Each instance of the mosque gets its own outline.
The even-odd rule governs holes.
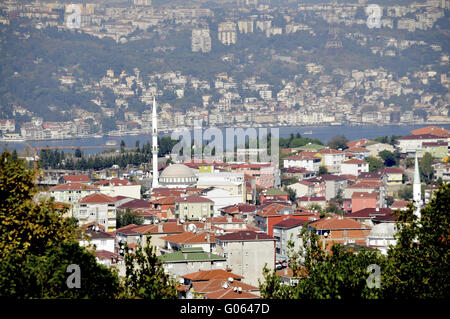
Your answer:
[[[152,189],[160,187],[165,188],[180,188],[195,187],[197,182],[197,177],[192,169],[185,165],[181,164],[173,164],[164,169],[159,178],[158,173],[158,136],[157,121],[156,102],[154,97],[153,99],[152,126],[152,156],[153,168]]]

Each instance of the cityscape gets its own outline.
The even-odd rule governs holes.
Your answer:
[[[178,299],[176,314],[216,315],[223,310],[188,304],[188,300],[250,300],[246,308],[224,308],[225,313],[274,314],[272,299],[306,300],[343,299],[448,299],[450,283],[448,257],[450,183],[449,0],[408,0],[368,2],[364,0],[224,0],[220,1],[136,0],[45,1],[0,0],[0,197],[0,296],[17,299]]]

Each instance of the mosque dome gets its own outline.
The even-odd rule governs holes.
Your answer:
[[[172,164],[163,170],[160,176],[159,181],[159,185],[167,187],[189,187],[194,186],[197,181],[197,178],[193,170],[185,165],[181,164]]]

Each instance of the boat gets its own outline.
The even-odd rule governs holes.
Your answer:
[[[306,131],[302,134],[306,135],[310,135],[313,134],[311,130],[310,131]]]
[[[2,138],[0,140],[3,142],[25,142],[25,140],[21,135],[17,134],[4,134]]]
[[[115,140],[108,140],[106,143],[106,145],[111,146],[117,145],[117,141]]]

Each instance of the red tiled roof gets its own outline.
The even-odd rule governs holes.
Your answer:
[[[237,224],[244,224],[245,222],[244,220],[239,218],[233,217],[229,219],[227,216],[220,216],[218,217],[206,218],[206,221],[209,222],[217,224],[228,224],[232,223]]]
[[[352,189],[357,188],[374,189],[376,189],[383,185],[382,184],[381,182],[377,182],[373,181],[374,182],[365,181],[367,182],[359,182],[352,185],[348,185],[350,186],[346,187]]]
[[[416,140],[433,139],[438,139],[442,137],[440,137],[435,135],[427,134],[422,134],[418,135],[414,135],[404,136],[397,139],[400,140]]]
[[[361,223],[345,217],[340,218],[338,217],[335,217],[331,218],[324,218],[317,221],[312,222],[310,225],[319,230],[329,230],[358,229],[362,229],[362,227]]]
[[[214,203],[213,201],[207,198],[199,196],[191,195],[192,196],[188,196],[177,198],[174,202],[181,203],[179,202],[184,203]]]
[[[353,147],[362,146],[374,141],[367,139],[360,139],[358,140],[347,142],[347,146],[351,148]]]
[[[345,161],[341,164],[367,164],[369,163],[363,160],[355,159],[351,159],[346,161]]]
[[[337,150],[333,149],[320,149],[319,148],[318,153],[325,154],[344,154],[344,152],[342,151]]]
[[[353,192],[352,197],[352,199],[365,198],[378,198],[379,194],[378,192],[371,192],[373,193],[365,192]]]
[[[215,236],[217,237],[215,238],[221,241],[248,241],[271,240],[275,240],[273,237],[268,235],[264,233],[259,233],[252,231],[237,231],[239,232],[234,232],[232,233],[219,236]]]
[[[126,208],[132,209],[145,208],[149,208],[151,207],[151,203],[145,200],[139,199],[134,199],[132,200],[127,202],[123,204],[118,207],[120,209],[128,209]]]
[[[223,290],[219,290],[214,292],[208,293],[204,295],[207,299],[259,299],[260,297],[255,294],[244,291],[240,292],[234,291],[234,288],[222,289]]]
[[[402,208],[407,207],[408,204],[412,202],[409,201],[398,201],[394,202],[391,206],[391,208]]]
[[[63,176],[63,179],[68,182],[89,182],[91,181],[88,175],[84,174],[79,174],[81,175],[69,175]]]
[[[84,197],[81,199],[80,199],[79,203],[83,204],[96,203],[115,203],[116,201],[117,200],[113,197],[111,197],[101,193],[95,193]]]
[[[370,152],[369,150],[363,147],[352,147],[350,148],[349,148],[345,150],[346,152],[355,153],[361,153]]]
[[[104,186],[112,185],[113,186],[127,186],[138,185],[126,179],[113,178],[109,180],[98,181],[100,182],[95,183],[95,185]]]
[[[429,127],[425,127],[413,130],[410,133],[413,135],[434,134],[433,135],[441,137],[448,137],[450,133],[450,131],[445,129],[441,127],[431,126],[427,126]]]
[[[222,269],[215,269],[217,270],[212,270],[200,271],[184,275],[183,278],[188,279],[192,281],[202,281],[218,279],[228,280],[230,277],[236,280],[239,280],[245,278]]]
[[[99,188],[91,185],[87,185],[82,183],[73,183],[69,182],[69,183],[62,184],[54,186],[50,188],[50,191],[69,191],[86,190],[90,190],[94,191],[99,190]]]
[[[165,236],[160,239],[181,244],[207,243],[208,243],[208,233],[209,235],[209,242],[214,244],[215,240],[215,234],[211,232],[205,232],[197,233],[187,232],[188,231],[181,233],[173,235]]]
[[[385,215],[390,215],[392,212],[392,210],[388,208],[378,208],[378,212],[376,208],[365,208],[358,211],[352,213],[345,216],[347,218],[371,218],[376,216]]]
[[[287,228],[287,229],[298,226],[303,225],[306,223],[306,220],[293,219],[289,218],[288,218],[274,225],[273,227],[280,228]]]

